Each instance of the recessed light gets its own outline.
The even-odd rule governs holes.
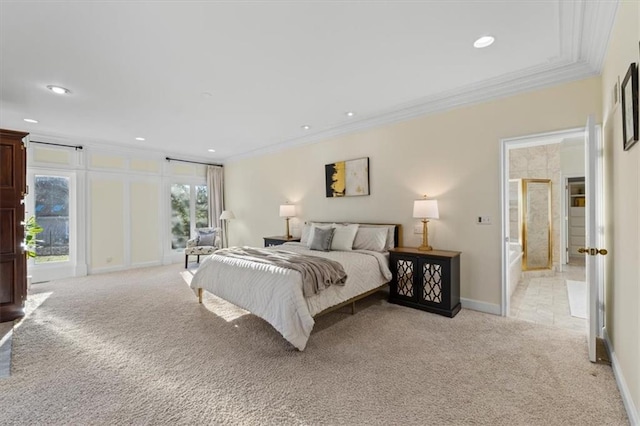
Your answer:
[[[489,46],[494,43],[495,39],[494,37],[490,36],[485,36],[478,38],[473,44],[475,48],[484,48]]]
[[[26,118],[22,120],[29,123],[32,123],[37,124],[38,122],[38,120],[33,119],[29,118]]]
[[[300,127],[304,130],[308,130],[312,127],[309,125],[304,125]]]
[[[70,92],[70,90],[66,88],[59,86],[52,85],[48,85],[47,88],[57,94],[69,94]]]
[[[140,141],[145,141],[146,139],[142,137],[136,137],[135,140]]]
[[[349,117],[353,117],[355,114],[355,112],[351,111],[349,111],[344,114]]]
[[[214,153],[215,151],[215,149],[208,149],[208,152]]]

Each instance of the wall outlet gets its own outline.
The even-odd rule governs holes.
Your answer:
[[[491,217],[489,216],[477,216],[476,221],[477,224],[482,225],[489,225],[493,222],[491,222]]]
[[[421,224],[417,224],[416,226],[415,224],[413,230],[414,234],[422,234],[423,232],[423,225]]]

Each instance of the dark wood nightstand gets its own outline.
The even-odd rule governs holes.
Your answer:
[[[450,317],[454,317],[461,310],[460,297],[460,252],[436,250],[428,251],[420,251],[415,248],[407,248],[399,247],[390,250],[390,266],[393,276],[390,286],[389,302],[403,305],[427,311]]]
[[[299,242],[301,238],[297,237],[294,237],[288,238],[285,236],[272,236],[270,237],[263,237],[264,239],[264,247],[266,247],[280,245],[286,242]]]

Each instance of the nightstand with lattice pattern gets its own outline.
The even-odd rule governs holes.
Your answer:
[[[421,251],[415,248],[398,247],[390,250],[390,266],[393,276],[390,286],[389,302],[403,305],[451,317],[455,316],[461,310],[460,297],[460,252],[439,250]]]

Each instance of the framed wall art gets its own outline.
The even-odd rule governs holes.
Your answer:
[[[357,196],[369,195],[369,157],[343,161],[325,165],[326,193],[326,197],[332,198],[336,197]]]
[[[630,149],[639,139],[638,106],[638,71],[636,63],[631,63],[627,72],[622,82],[621,87],[622,96],[621,97],[623,128],[623,148],[625,151]]]

